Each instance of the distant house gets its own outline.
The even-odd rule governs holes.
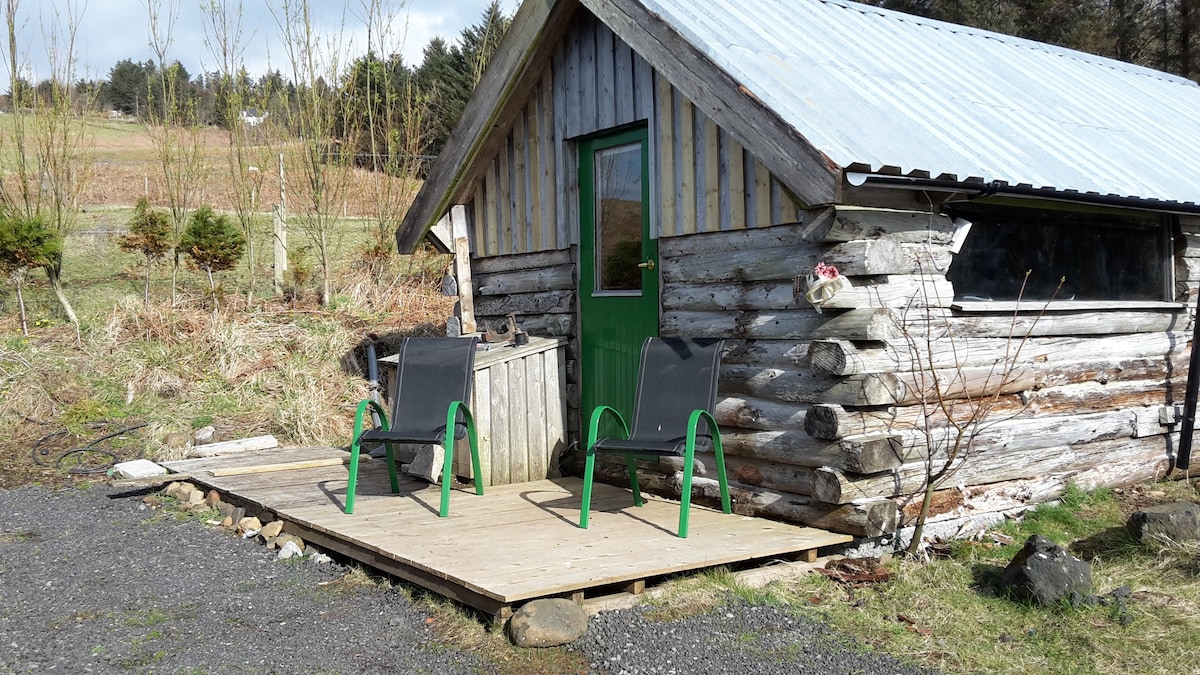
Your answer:
[[[1162,476],[1175,461],[1200,265],[1200,85],[1168,74],[1058,47],[837,0],[532,0],[524,3],[459,123],[396,234],[400,251],[411,251],[435,222],[450,221],[470,282],[458,284],[465,327],[514,315],[529,334],[568,337],[567,399],[571,440],[581,442],[581,411],[630,391],[642,339],[656,334],[726,338],[717,412],[740,510],[860,535],[895,529],[898,509],[920,487],[924,457],[946,452],[945,414],[920,406],[932,376],[957,384],[942,391],[947,403],[960,404],[1001,387],[998,423],[978,433],[972,457],[943,487],[936,518],[975,517],[1053,498],[1072,480],[1086,486],[1129,484]],[[1001,378],[994,365],[1036,317],[1036,327],[1012,371]],[[673,467],[647,464],[643,485],[679,490]],[[835,265],[850,285],[816,292],[816,264]],[[609,467],[608,478],[623,481],[624,465]],[[578,458],[567,452],[563,468],[574,471]]]
[[[264,122],[270,113],[266,111],[261,112],[253,108],[248,109],[244,109],[239,112],[239,118],[243,124],[253,127],[257,126]]]

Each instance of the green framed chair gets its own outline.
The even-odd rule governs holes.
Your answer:
[[[346,515],[353,513],[361,446],[365,443],[384,444],[392,493],[400,492],[393,443],[440,444],[444,449],[439,517],[448,517],[455,440],[465,437],[469,440],[476,494],[483,495],[476,429],[469,407],[477,338],[410,338],[404,339],[399,352],[395,384],[391,398],[391,420],[379,403],[369,399],[359,402],[356,411],[345,508]],[[379,425],[363,431],[364,422],[372,411],[378,415]]]
[[[732,513],[722,446],[718,428],[712,413],[715,405],[721,352],[724,340],[651,337],[644,342],[641,353],[632,424],[632,431],[618,411],[606,405],[597,406],[591,413],[587,439],[582,506],[579,527],[587,529],[589,517],[596,454],[620,455],[625,458],[635,506],[643,505],[636,473],[635,459],[656,459],[666,456],[680,456],[684,458],[678,537],[687,538],[694,457],[697,447],[715,453],[723,512]],[[626,438],[597,438],[601,421],[608,415],[614,416],[625,433]]]

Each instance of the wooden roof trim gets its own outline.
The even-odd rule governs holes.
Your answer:
[[[527,81],[540,75],[541,69],[536,66],[535,54],[548,53],[542,37],[561,31],[579,4],[574,0],[525,0],[519,9],[455,128],[396,232],[397,249],[403,253],[414,250],[427,230],[448,211],[469,169],[495,131],[500,127],[502,118],[516,94],[530,86]]]
[[[839,202],[842,183],[842,169],[818,151],[754,94],[687,41],[668,23],[636,0],[581,0],[582,4],[608,26],[716,123],[730,132],[785,185],[810,207]]]

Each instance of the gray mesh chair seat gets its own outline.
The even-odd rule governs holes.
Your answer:
[[[399,492],[393,443],[443,445],[443,467],[439,515],[446,518],[449,513],[449,492],[452,476],[454,441],[466,437],[470,446],[476,493],[483,495],[476,431],[469,407],[477,337],[465,338],[405,338],[400,349],[394,388],[391,397],[392,409],[390,419],[379,404],[370,400],[360,402],[356,411],[345,511],[348,515],[353,512],[358,468],[362,443],[383,443],[385,447],[392,493]],[[379,415],[380,426],[363,430],[364,421],[372,410]],[[454,428],[454,434],[445,433],[448,428]]]
[[[642,347],[634,406],[632,431],[618,411],[606,405],[597,406],[591,414],[588,431],[580,528],[588,528],[596,454],[620,455],[625,458],[635,506],[642,506],[634,459],[682,456],[684,460],[681,494],[681,508],[678,533],[680,537],[687,537],[694,455],[697,449],[714,452],[716,459],[723,511],[730,514],[731,508],[726,471],[718,427],[712,413],[715,405],[722,339],[648,338]],[[600,424],[606,416],[613,416],[626,433],[626,438],[598,437]]]

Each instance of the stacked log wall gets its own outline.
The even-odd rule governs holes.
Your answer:
[[[1174,453],[1178,430],[1171,413],[1184,397],[1191,313],[1155,303],[1125,309],[1078,303],[1051,306],[1044,312],[968,312],[957,309],[946,277],[954,228],[948,220],[914,210],[840,207],[808,211],[803,225],[662,240],[664,333],[726,338],[717,412],[734,489],[836,513],[842,506],[871,504],[877,517],[880,500],[910,508],[913,495],[921,491],[927,457],[942,458],[954,447],[955,424],[976,414],[981,395],[1001,389],[981,428],[975,429],[963,466],[944,487],[957,514],[1010,509],[1055,497],[1072,481],[1088,487],[1129,484],[1163,476]],[[853,285],[815,310],[792,288],[794,278],[820,262],[837,264]],[[1197,288],[1189,261],[1200,260],[1200,219],[1184,220],[1176,252],[1177,290]],[[934,375],[956,392],[944,407],[921,403]],[[678,474],[649,464],[642,469],[665,476],[658,483],[678,489]],[[841,521],[842,530],[859,535],[871,530],[862,519]],[[809,517],[794,509],[787,518]],[[712,455],[701,457],[711,471]],[[622,466],[608,467],[618,477]]]
[[[927,457],[943,458],[955,444],[956,425],[980,413],[979,401],[998,388],[1003,392],[985,414],[987,423],[970,432],[963,461],[942,488],[953,495],[935,501],[958,506],[942,517],[989,509],[1007,509],[1055,497],[1072,481],[1086,487],[1125,485],[1161,477],[1168,470],[1178,442],[1174,411],[1184,396],[1193,313],[1157,304],[1065,303],[1015,315],[1011,308],[994,307],[992,312],[967,312],[971,307],[925,303],[902,307],[854,307],[817,329],[808,349],[811,371],[840,378],[806,413],[805,430],[812,437],[831,442],[850,436],[886,433],[895,435],[901,466],[874,474],[857,474],[830,465],[816,470],[824,476],[811,478],[813,497],[830,503],[892,497],[912,516],[914,496],[922,490]],[[1176,301],[1193,300],[1200,278],[1200,219],[1183,217],[1175,251]],[[953,404],[944,409],[926,396],[936,387],[953,390]]]

